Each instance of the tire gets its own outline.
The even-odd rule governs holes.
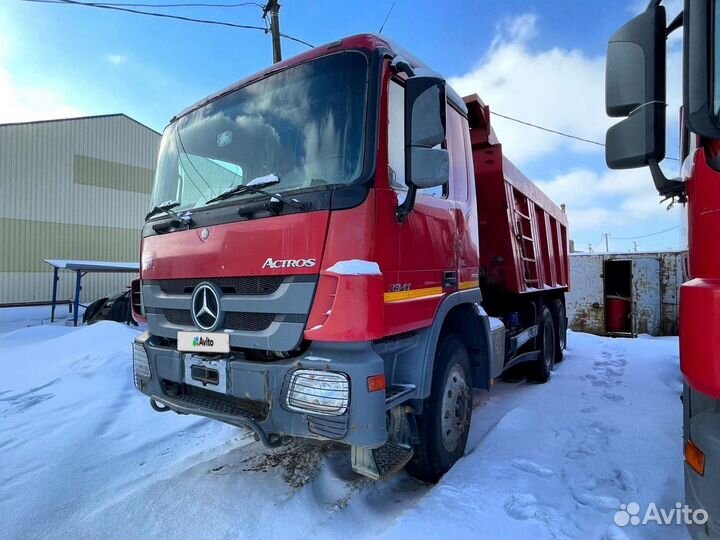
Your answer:
[[[556,337],[554,328],[552,315],[547,307],[543,307],[540,318],[538,337],[536,338],[540,354],[539,358],[528,366],[527,377],[529,381],[537,383],[544,383],[548,381],[554,366],[555,356],[555,345]]]
[[[83,323],[92,324],[97,321],[92,320],[100,311],[105,304],[109,298],[101,298],[91,303],[85,310],[83,314]]]
[[[131,310],[129,298],[129,293],[123,293],[115,298],[114,302],[110,310],[109,319],[116,322],[127,324],[129,316],[131,320]]]
[[[434,366],[431,394],[424,402],[423,413],[416,417],[419,440],[419,444],[415,447],[415,454],[405,470],[412,476],[425,482],[436,483],[464,454],[472,413],[472,388],[469,352],[460,337],[454,334],[450,334],[443,337],[438,345]]]
[[[567,322],[565,306],[561,299],[555,299],[550,303],[550,308],[555,330],[555,363],[561,362],[563,358],[567,340]]]

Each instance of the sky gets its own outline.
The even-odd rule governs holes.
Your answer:
[[[201,98],[272,64],[271,37],[262,31],[196,24],[79,6],[8,0],[0,0],[0,123],[122,112],[161,132],[173,115]],[[382,32],[444,75],[461,95],[476,93],[497,113],[597,141],[603,141],[607,128],[615,122],[604,113],[604,57],[609,35],[646,6],[647,0],[445,0],[396,0]],[[492,123],[508,157],[557,202],[566,204],[575,249],[605,251],[605,233],[611,252],[684,248],[682,206],[667,210],[654,190],[648,169],[609,171],[601,147],[548,133],[495,116]],[[281,31],[318,45],[352,34],[378,31],[394,0],[281,0]],[[670,38],[668,58],[668,157],[677,157],[678,110],[681,99],[679,35]],[[165,13],[263,26],[260,7],[251,4],[242,7],[153,9]],[[308,47],[285,39],[282,44],[284,59],[304,51]],[[678,176],[680,162],[667,160],[662,164],[668,175]],[[679,9],[679,0],[666,2],[670,19]],[[142,3],[176,3],[181,0],[146,0]],[[206,0],[214,3],[237,4],[238,0]]]

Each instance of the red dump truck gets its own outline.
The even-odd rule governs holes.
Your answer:
[[[524,370],[531,381],[546,382],[565,347],[566,325],[564,294],[568,286],[567,222],[564,213],[506,159],[491,127],[489,108],[476,95],[461,99],[439,76],[406,52],[376,35],[357,35],[331,43],[275,65],[191,106],[171,120],[163,135],[151,210],[142,232],[141,279],[133,285],[133,307],[136,318],[147,322],[148,331],[134,341],[134,380],[155,410],[200,415],[252,429],[266,446],[277,446],[289,437],[333,440],[349,445],[355,471],[379,479],[405,466],[414,476],[434,482],[463,455],[472,412],[472,388],[487,388],[508,369]]]

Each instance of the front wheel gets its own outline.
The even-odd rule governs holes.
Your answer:
[[[463,456],[468,435],[472,412],[472,390],[469,354],[465,345],[459,336],[452,334],[444,337],[438,345],[434,368],[431,394],[425,401],[422,414],[416,417],[419,439],[413,458],[406,467],[407,472],[414,477],[427,482],[436,482]]]

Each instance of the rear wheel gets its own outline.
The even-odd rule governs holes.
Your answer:
[[[555,348],[556,336],[553,323],[553,318],[548,307],[543,307],[541,314],[537,340],[539,346],[540,354],[537,360],[533,361],[528,367],[527,377],[531,382],[544,383],[548,381],[554,365],[555,357]]]
[[[411,476],[427,482],[436,482],[463,456],[468,435],[472,411],[472,387],[470,375],[470,359],[466,346],[457,335],[452,334],[444,337],[439,344],[435,360],[431,394],[425,401],[422,414],[416,417],[419,439],[419,443],[415,449],[415,454],[406,469]]]
[[[566,346],[567,334],[567,322],[565,306],[561,299],[554,299],[550,305],[551,313],[556,332],[555,343],[555,363],[562,361]]]

